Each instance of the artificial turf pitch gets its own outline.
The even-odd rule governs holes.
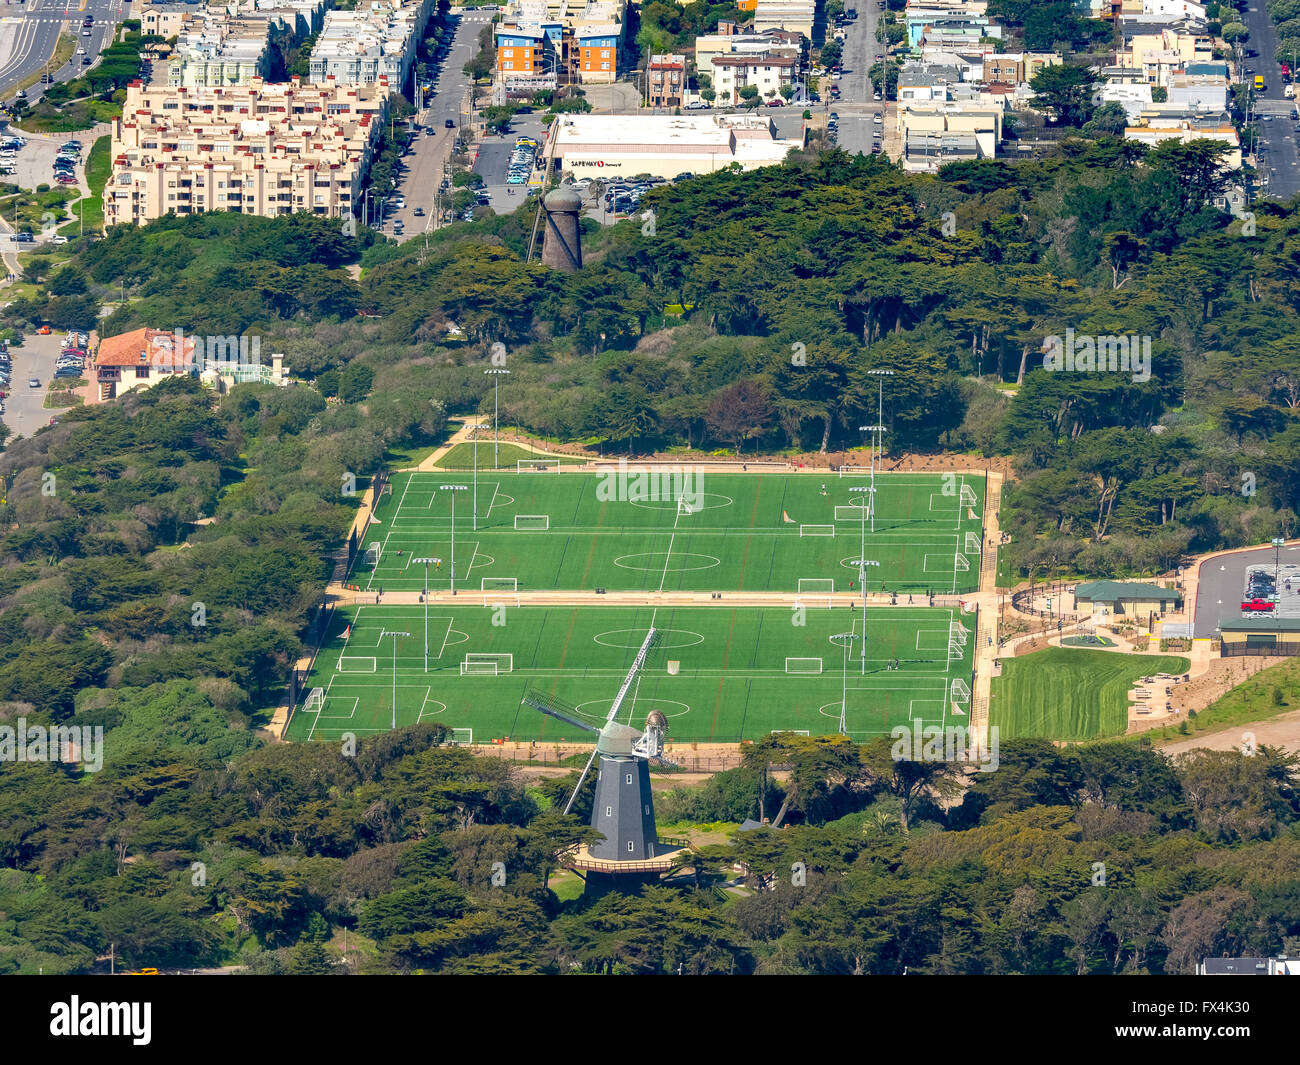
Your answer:
[[[686,513],[677,504],[678,487],[652,481],[637,481],[638,473],[479,473],[476,490],[471,474],[442,472],[396,474],[378,505],[364,545],[379,544],[380,560],[372,567],[362,555],[351,577],[363,590],[421,590],[427,566],[414,560],[428,557],[429,588],[447,591],[454,578],[459,591],[479,591],[485,579],[514,578],[519,590],[768,591],[791,593],[825,588],[828,580],[839,593],[857,584],[860,558],[880,563],[867,568],[867,589],[909,593],[958,594],[978,587],[984,478],[964,475],[886,474],[875,477],[875,522],[863,521],[862,505],[869,497],[870,478],[809,474],[693,474],[685,494],[696,506]],[[547,528],[516,529],[516,517],[546,518],[525,523]],[[974,494],[974,504],[961,502],[963,486]]]
[[[525,691],[533,685],[575,707],[579,717],[601,724],[651,624],[660,632],[660,643],[621,708],[619,720],[641,727],[649,710],[659,709],[668,717],[671,742],[729,742],[788,729],[818,735],[838,732],[842,694],[846,688],[847,730],[859,742],[919,719],[923,725],[968,724],[969,702],[951,703],[952,679],[971,682],[974,615],[944,608],[903,607],[867,609],[865,667],[862,658],[862,608],[729,608],[725,607],[457,606],[428,604],[428,672],[425,668],[424,606],[361,606],[340,613],[307,684],[327,691],[320,711],[297,710],[288,728],[290,739],[337,740],[347,732],[362,737],[390,729],[393,721],[394,638],[381,632],[410,632],[396,639],[397,725],[430,721],[473,730],[473,743],[490,743],[494,739],[589,742],[593,737],[520,704]],[[512,655],[511,672],[494,675],[461,675],[466,654]],[[964,624],[964,647],[950,646],[951,623]],[[847,651],[829,637],[846,631],[858,634]],[[669,662],[678,662],[678,674],[669,674]]]

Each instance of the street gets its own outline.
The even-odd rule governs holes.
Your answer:
[[[28,0],[24,3],[6,0],[0,7],[0,80],[0,100],[11,101],[19,84],[44,69],[52,56],[61,29],[76,38],[77,47],[84,48],[92,60],[109,42],[119,23],[126,15],[127,4],[120,0]],[[57,82],[66,82],[79,77],[88,68],[75,53],[67,63],[52,72]],[[26,89],[28,102],[35,103],[42,94],[43,86],[38,82]],[[83,34],[82,21],[87,14],[96,18],[88,36]]]
[[[1298,139],[1295,130],[1296,123],[1289,118],[1294,102],[1284,98],[1279,61],[1276,54],[1277,40],[1276,32],[1262,2],[1257,1],[1247,9],[1242,19],[1250,34],[1246,45],[1259,53],[1255,58],[1246,57],[1244,65],[1264,77],[1266,92],[1259,96],[1257,110],[1261,117],[1268,115],[1273,117],[1256,123],[1263,144],[1258,156],[1260,185],[1259,195],[1286,201],[1300,191],[1300,160],[1297,156]]]
[[[877,126],[872,120],[877,113],[884,119],[884,103],[875,103],[872,98],[874,90],[869,75],[877,54],[885,54],[884,44],[876,40],[879,11],[874,0],[857,0],[856,4],[846,4],[846,11],[857,10],[858,18],[847,24],[842,56],[842,74],[838,81],[841,91],[841,100],[832,102],[828,91],[821,91],[822,107],[839,115],[838,145],[849,154],[871,154],[873,131],[883,131],[883,123]]]

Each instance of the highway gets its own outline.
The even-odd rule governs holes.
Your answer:
[[[104,48],[116,26],[126,15],[126,4],[118,0],[6,0],[0,7],[0,101],[11,102],[20,83],[42,71],[52,57],[60,30],[76,36],[77,42],[93,59]],[[70,61],[52,72],[59,83],[72,80],[88,69],[75,53]],[[28,102],[39,100],[43,87],[38,82],[26,89]],[[83,20],[87,14],[94,16],[95,22],[88,37],[83,34]]]

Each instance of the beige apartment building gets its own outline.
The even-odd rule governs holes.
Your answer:
[[[374,136],[387,117],[388,81],[368,85],[304,84],[296,77],[288,83],[268,84],[256,77],[247,85],[221,88],[145,87],[136,82],[128,88],[122,117],[114,120],[111,142],[111,172],[104,199],[105,224],[143,223],[173,212],[179,215],[225,210],[271,217],[305,211],[336,218],[351,214],[370,162]]]

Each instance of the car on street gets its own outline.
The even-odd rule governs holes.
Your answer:
[[[423,207],[417,206],[414,210],[414,216],[420,217],[425,215],[425,211]]]
[[[451,129],[455,129],[455,121],[451,118],[446,119],[444,124],[445,128]]]
[[[31,377],[28,382],[29,388],[41,388],[41,382],[39,378],[35,377]]]
[[[14,241],[21,243],[35,243],[35,236],[29,232],[19,232],[14,237]]]

